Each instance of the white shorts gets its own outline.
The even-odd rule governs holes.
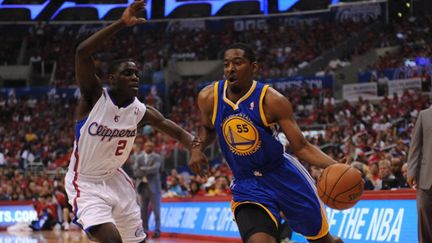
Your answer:
[[[67,173],[65,179],[65,187],[69,199],[69,203],[73,206],[73,210],[75,217],[74,222],[87,232],[89,227],[106,223],[111,223],[115,224],[122,238],[123,242],[141,242],[147,237],[143,230],[140,209],[136,199],[136,193],[132,181],[121,168],[115,172],[113,176],[105,180],[99,181],[92,181],[81,178],[75,179],[73,173]]]

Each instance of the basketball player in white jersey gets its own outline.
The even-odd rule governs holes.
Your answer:
[[[187,148],[191,147],[192,135],[161,115],[157,110],[142,103],[136,98],[138,92],[139,82],[137,65],[133,60],[125,59],[114,62],[109,69],[109,75],[108,79],[111,85],[110,89],[103,88],[100,80],[95,73],[95,66],[92,56],[100,46],[122,28],[145,22],[145,19],[137,18],[137,13],[145,7],[144,1],[136,1],[127,8],[119,20],[97,32],[80,44],[75,52],[76,78],[81,92],[81,96],[76,111],[76,128],[74,148],[69,167],[65,180],[67,193],[75,215],[74,222],[83,228],[91,240],[102,242],[145,242],[146,235],[143,230],[139,207],[137,203],[133,184],[131,180],[121,168],[131,151],[138,128],[148,124],[180,141]]]

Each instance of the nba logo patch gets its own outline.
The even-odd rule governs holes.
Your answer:
[[[249,109],[252,110],[254,109],[254,103],[253,100],[250,104],[250,105]]]

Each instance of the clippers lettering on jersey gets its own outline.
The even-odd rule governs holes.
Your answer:
[[[91,123],[88,129],[88,133],[93,136],[98,136],[102,137],[101,140],[102,142],[107,137],[110,142],[112,138],[123,137],[135,137],[136,135],[136,128],[135,130],[121,129],[112,129],[104,125],[93,122],[94,123]]]
[[[231,151],[235,154],[243,156],[250,155],[256,152],[261,146],[261,142],[259,138],[259,134],[257,129],[254,125],[252,121],[246,115],[242,114],[238,114],[227,117],[223,122],[222,127],[223,135],[225,140],[229,146]]]

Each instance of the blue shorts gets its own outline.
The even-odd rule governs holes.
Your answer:
[[[254,203],[264,208],[277,226],[281,219],[280,212],[282,212],[287,219],[290,226],[294,231],[303,235],[309,240],[315,240],[323,237],[329,232],[329,228],[325,213],[324,207],[317,194],[314,181],[304,167],[295,159],[287,155],[286,160],[278,168],[267,173],[257,173],[248,178],[235,179],[231,187],[233,195],[233,200],[231,207],[233,213],[239,205],[247,203]]]

